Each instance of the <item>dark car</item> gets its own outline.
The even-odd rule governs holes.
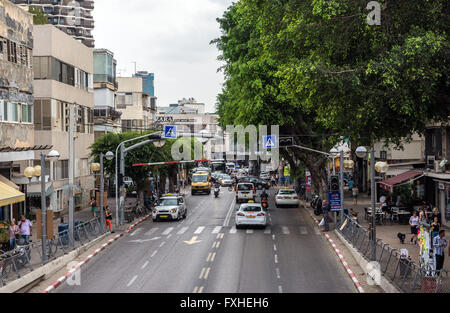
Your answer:
[[[239,182],[242,182],[253,183],[257,190],[258,189],[264,189],[262,188],[269,189],[270,187],[270,186],[269,182],[266,182],[266,181],[254,176],[248,176],[240,179]]]

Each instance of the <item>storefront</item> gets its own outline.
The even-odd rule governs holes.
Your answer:
[[[442,224],[450,228],[450,174],[429,172],[430,173],[426,173],[427,179],[427,193],[429,193],[429,197],[434,207],[438,208],[441,213],[442,217]]]
[[[25,194],[24,194],[15,188],[11,184],[7,184],[3,182],[0,182],[0,220],[10,221],[13,216],[17,220],[18,216],[14,216],[14,206],[25,201]]]

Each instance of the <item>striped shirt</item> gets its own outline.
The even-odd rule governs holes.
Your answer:
[[[439,234],[438,236],[433,237],[433,241],[434,253],[436,255],[444,255],[444,251],[448,244],[447,240],[444,238],[440,238]],[[444,244],[442,247],[442,243]]]

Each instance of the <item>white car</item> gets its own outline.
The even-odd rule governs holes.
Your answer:
[[[251,183],[238,183],[236,187],[236,203],[243,201],[255,200],[256,191],[254,185]]]
[[[260,174],[260,178],[264,180],[270,180],[270,176],[268,172],[261,172]]]
[[[152,218],[155,222],[163,219],[166,220],[179,220],[182,218],[186,218],[187,212],[185,202],[182,196],[178,195],[166,194],[158,200],[157,204],[152,211]]]
[[[266,210],[265,212],[260,203],[249,202],[241,205],[239,209],[237,210],[235,219],[236,227],[237,229],[244,225],[259,226],[266,227],[267,223]]]
[[[232,180],[230,176],[225,174],[224,175],[223,174],[219,180],[220,185],[221,183],[221,186],[231,186],[232,184]]]
[[[275,201],[276,207],[285,206],[291,206],[298,207],[299,205],[299,199],[297,194],[295,190],[293,189],[280,189],[276,195],[275,197]]]

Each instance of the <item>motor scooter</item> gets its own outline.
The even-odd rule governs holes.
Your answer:
[[[219,195],[220,187],[216,186],[214,188],[214,195],[216,199]]]

